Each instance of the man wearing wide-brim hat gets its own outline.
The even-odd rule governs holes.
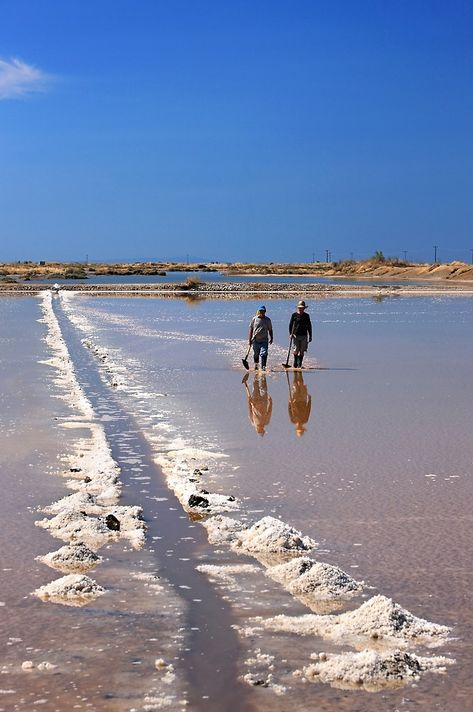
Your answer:
[[[294,346],[294,368],[302,368],[303,359],[308,347],[308,343],[312,341],[312,328],[310,316],[305,311],[307,307],[305,301],[302,300],[297,303],[297,311],[292,314],[289,325],[289,332],[292,338],[292,342]]]

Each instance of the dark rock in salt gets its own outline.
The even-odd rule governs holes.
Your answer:
[[[193,475],[197,476],[202,474],[201,473],[200,469],[194,469],[193,474]]]
[[[82,471],[80,467],[71,467],[70,470],[71,473],[78,473]]]
[[[118,531],[120,530],[120,521],[112,514],[108,514],[105,518],[105,523],[107,527],[111,530]]]
[[[227,497],[228,501],[234,502],[235,500],[235,496],[232,495]]]
[[[85,484],[86,483],[90,483],[92,480],[90,476],[86,476],[84,479]]]
[[[192,494],[189,498],[188,503],[189,507],[195,507],[208,508],[209,506],[209,502],[206,498],[199,495]]]
[[[205,495],[210,493],[207,490],[203,489],[202,490],[201,488],[200,493]]]

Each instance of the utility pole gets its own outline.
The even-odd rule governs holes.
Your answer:
[[[437,252],[438,246],[436,245],[433,246],[434,250],[434,264],[437,264]]]
[[[88,254],[86,254],[86,264],[87,266],[89,261],[88,258]]]
[[[312,252],[312,262],[315,263],[315,252]]]
[[[404,257],[404,261],[407,262],[407,250],[403,250]]]
[[[189,265],[189,254],[187,254],[186,257],[186,264]]]
[[[327,248],[326,251],[326,263],[330,262],[329,261],[329,258],[330,252]]]

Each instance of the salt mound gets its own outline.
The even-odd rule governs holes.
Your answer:
[[[449,627],[431,623],[424,619],[416,617],[391,599],[381,595],[376,595],[364,603],[358,609],[340,615],[335,622],[348,632],[360,635],[368,635],[373,638],[382,637],[391,637],[396,638],[400,637],[413,639],[418,638],[446,637],[450,631]]]
[[[375,692],[384,687],[396,687],[419,679],[420,675],[425,671],[446,672],[446,665],[455,663],[451,659],[443,657],[421,657],[398,650],[387,653],[382,653],[370,650],[364,650],[357,653],[327,654],[320,654],[318,662],[310,665],[303,669],[304,676],[310,681],[327,683],[335,687],[348,689],[355,687]]]
[[[401,641],[412,641],[433,644],[446,637],[450,631],[448,627],[431,623],[426,620],[416,617],[385,596],[377,595],[368,600],[357,609],[338,615],[317,615],[309,614],[293,617],[285,615],[280,615],[266,619],[260,617],[253,619],[263,627],[272,630],[296,633],[302,635],[315,635],[333,639],[345,638],[350,635],[356,637],[360,636],[369,637],[374,641],[382,640],[390,645],[394,640],[398,646]]]
[[[105,589],[88,577],[84,575],[74,574],[70,574],[41,587],[33,592],[34,594],[43,600],[74,606],[82,606],[94,600],[99,596],[105,593]]]
[[[231,542],[235,540],[237,536],[237,533],[244,529],[244,524],[232,518],[220,515],[216,515],[202,522],[203,525],[207,530],[209,542],[212,544],[220,544],[226,542]]]
[[[64,541],[70,541],[83,542],[92,548],[97,549],[109,541],[127,538],[136,549],[144,544],[146,523],[141,519],[142,508],[138,506],[115,506],[101,509],[103,518],[89,516],[81,511],[67,510],[60,513],[51,519],[45,519],[35,522],[36,525],[49,530],[52,535]],[[120,530],[112,530],[105,524],[105,518],[107,514],[112,514],[120,521]]]
[[[292,595],[309,595],[314,598],[327,599],[352,596],[361,591],[363,587],[362,583],[355,580],[339,568],[326,563],[319,563],[307,557],[301,557],[294,560],[268,568],[266,574],[274,580],[280,582]]]
[[[78,511],[69,510],[60,513],[51,519],[46,518],[40,521],[35,522],[36,525],[48,530],[54,536],[65,541],[81,541],[94,548],[98,548],[109,540],[118,538],[118,532],[112,532],[101,519],[88,516]]]
[[[64,546],[54,552],[49,553],[43,556],[36,557],[36,559],[53,568],[64,572],[71,573],[86,572],[101,562],[102,558],[84,544],[80,542]]]
[[[316,546],[316,542],[280,520],[267,516],[258,521],[251,527],[238,533],[237,541],[235,542],[235,546],[244,549],[249,552],[260,553],[286,553],[302,551],[308,551]]]

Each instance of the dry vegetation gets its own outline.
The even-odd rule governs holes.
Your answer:
[[[361,278],[421,280],[473,280],[473,265],[457,261],[446,264],[415,264],[402,261],[394,257],[384,257],[383,252],[377,252],[371,259],[357,261],[353,260],[325,263],[321,262],[307,263],[203,263],[153,262],[117,263],[87,263],[34,262],[0,263],[0,282],[7,283],[49,279],[54,280],[70,279],[85,280],[94,275],[110,275],[131,276],[135,275],[164,276],[169,272],[195,272],[197,276],[187,281],[198,280],[198,272],[221,272],[237,279],[239,275],[268,276],[299,275],[308,277]]]

